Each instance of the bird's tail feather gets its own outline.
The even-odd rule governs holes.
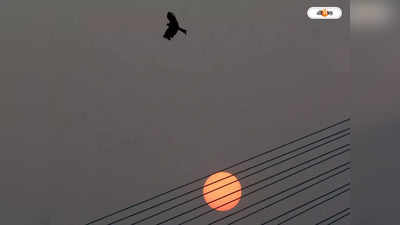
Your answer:
[[[187,34],[187,30],[182,28],[180,28],[178,29],[186,35]]]

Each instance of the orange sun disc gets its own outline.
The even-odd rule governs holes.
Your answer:
[[[227,172],[219,172],[210,176],[206,181],[203,188],[203,195],[206,202],[210,207],[218,211],[226,211],[230,210],[236,206],[239,202],[242,194],[241,189],[241,185],[237,178],[231,174]]]

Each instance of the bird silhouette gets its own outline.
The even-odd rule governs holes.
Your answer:
[[[165,32],[163,37],[169,40],[174,37],[177,33],[179,31],[183,32],[186,36],[187,32],[188,31],[180,27],[178,22],[175,16],[172,12],[168,12],[167,14],[167,18],[169,21],[169,23],[167,25],[168,27],[166,31]]]

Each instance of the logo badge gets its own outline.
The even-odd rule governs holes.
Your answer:
[[[307,12],[308,17],[311,19],[340,19],[342,16],[342,10],[338,7],[310,7]]]

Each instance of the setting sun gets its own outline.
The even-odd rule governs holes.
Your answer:
[[[231,174],[227,172],[218,172],[209,177],[206,181],[204,185],[203,191],[203,195],[205,200],[210,207],[218,211],[227,211],[235,207],[239,203],[242,192],[241,191],[241,185],[237,178]]]

